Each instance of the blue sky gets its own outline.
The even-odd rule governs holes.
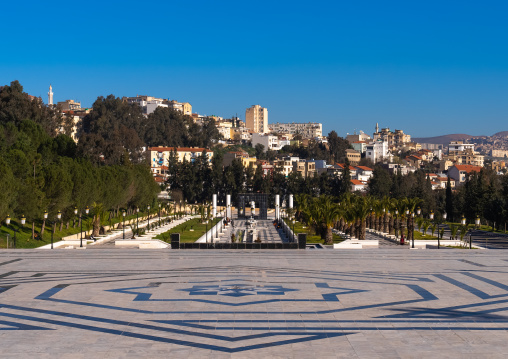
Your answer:
[[[2,5],[4,35],[0,58],[0,85],[18,79],[28,93],[47,99],[48,85],[52,83],[56,101],[74,99],[89,107],[99,95],[133,96],[143,94],[191,102],[195,113],[230,117],[236,114],[243,118],[247,107],[257,103],[269,109],[269,122],[322,122],[325,134],[334,129],[341,137],[358,129],[372,134],[376,121],[383,127],[401,129],[415,137],[459,133],[490,135],[508,128],[508,1],[312,1],[293,1],[165,1],[135,2],[131,1],[43,2],[36,1],[10,2]]]

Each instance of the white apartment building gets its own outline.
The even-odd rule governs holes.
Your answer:
[[[268,126],[269,131],[275,133],[296,135],[299,134],[304,138],[310,139],[322,136],[322,124],[314,122],[302,123],[278,123],[270,124]]]
[[[280,150],[280,146],[279,141],[277,136],[270,135],[257,133],[253,133],[251,143],[252,143],[252,147],[254,147],[258,144],[262,144],[264,147],[265,151],[269,149],[274,150]]]
[[[365,154],[366,152],[366,158],[370,159],[374,163],[380,162],[384,159],[389,158],[388,143],[389,142],[381,140],[377,140],[367,144]]]
[[[128,103],[134,103],[138,105],[142,108],[143,114],[146,116],[154,112],[157,107],[162,107],[174,109],[179,111],[186,115],[192,115],[192,106],[188,102],[181,103],[174,100],[168,100],[160,98],[156,98],[152,96],[146,96],[138,95],[135,97],[123,97],[122,100]]]
[[[263,134],[269,132],[268,125],[268,112],[267,108],[264,108],[259,105],[254,105],[247,109],[246,108],[246,113],[245,117],[246,123],[246,127],[255,133],[259,133]]]
[[[448,153],[451,154],[456,152],[469,151],[474,152],[474,144],[463,143],[463,141],[451,141],[448,147]]]

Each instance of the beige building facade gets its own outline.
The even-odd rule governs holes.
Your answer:
[[[269,131],[274,133],[283,134],[297,135],[298,134],[302,136],[302,138],[314,138],[322,136],[322,124],[314,122],[302,123],[278,123],[270,124],[268,126]]]
[[[254,105],[247,109],[246,108],[246,113],[245,117],[246,121],[246,127],[255,133],[269,133],[268,122],[268,112],[267,108],[264,108],[259,105]]]

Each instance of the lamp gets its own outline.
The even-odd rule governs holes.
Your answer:
[[[125,219],[126,213],[124,210],[122,213],[123,219],[123,223],[122,227],[123,231],[123,239],[125,239]]]

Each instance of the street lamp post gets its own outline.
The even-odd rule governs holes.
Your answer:
[[[81,211],[79,214],[79,220],[81,225],[80,240],[80,248],[84,247],[83,246],[83,242],[82,229],[81,213]],[[76,206],[74,209],[74,212],[75,218],[78,214],[78,210]]]
[[[43,220],[44,218],[43,225],[41,227],[41,239],[44,239],[42,238],[43,234],[43,229],[45,225],[45,223],[48,217],[48,213],[46,209],[43,214]]]
[[[62,212],[60,211],[58,211],[57,215],[57,219],[58,219],[60,223],[62,219]]]
[[[13,226],[12,225],[13,232],[14,230],[13,244],[13,248],[16,248],[16,234],[18,230]],[[5,220],[6,225],[9,226],[11,221],[11,219],[9,215],[8,214]]]
[[[214,243],[213,228],[213,218],[214,220],[213,214],[210,218],[210,225],[211,231],[210,235],[211,243],[212,244]]]
[[[480,227],[480,218],[477,214],[477,217],[475,219],[475,228],[477,231]],[[488,237],[486,234],[485,239],[485,246],[487,249],[488,241],[487,243],[488,239]]]
[[[295,220],[294,216],[292,220],[293,228],[293,244],[295,241]]]
[[[443,239],[444,233],[444,232],[446,225],[447,214],[445,211],[443,214],[443,227],[444,225],[443,232],[441,238],[442,239]]]
[[[414,216],[414,212],[412,212],[411,215],[411,226],[408,226],[408,235],[410,230],[411,231],[412,247],[414,250],[414,234],[412,225]]]
[[[208,245],[208,221],[209,220],[205,221],[205,240]]]
[[[138,233],[139,235],[139,224],[138,217],[139,211],[139,207],[137,207],[136,210],[136,230]]]
[[[432,210],[431,211],[429,215],[429,218],[431,222],[434,222],[434,214]],[[438,230],[438,250],[440,246],[439,239],[439,228]]]
[[[126,214],[125,209],[122,213],[123,221],[122,227],[123,231],[123,239],[125,239],[125,218]]]
[[[61,211],[58,211],[57,216],[58,221],[60,222],[62,218],[62,214]],[[52,229],[51,247],[52,250],[53,248],[53,236],[56,229],[55,227],[54,230]],[[55,225],[56,227],[56,222]]]
[[[395,210],[394,227],[395,233],[395,237],[398,238],[399,231],[398,224],[398,215],[399,213],[397,209]]]
[[[90,210],[88,206],[86,206],[85,209],[85,214],[88,218],[88,216]],[[82,228],[83,224],[83,220],[81,219],[81,233],[83,233]],[[94,236],[94,238],[94,243],[96,240]],[[81,214],[80,217],[81,218]]]
[[[150,229],[150,225],[149,221],[150,217],[150,205],[147,206],[148,214],[148,218],[147,233]]]

